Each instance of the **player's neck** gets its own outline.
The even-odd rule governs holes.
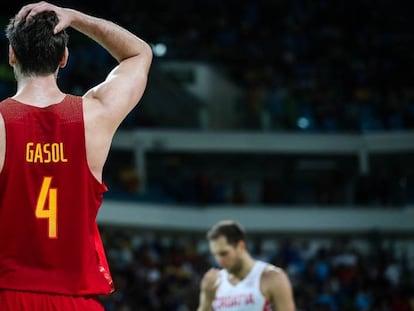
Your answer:
[[[243,265],[241,270],[235,275],[234,275],[237,279],[241,280],[243,279],[249,274],[253,267],[255,263],[255,260],[248,255],[247,253],[246,255],[243,259]]]
[[[38,106],[45,106],[56,103],[60,101],[64,98],[65,94],[61,92],[57,85],[55,76],[53,74],[46,76],[25,77],[18,79],[17,91],[13,98],[21,102],[30,104]]]

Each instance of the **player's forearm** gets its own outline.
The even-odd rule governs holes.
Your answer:
[[[71,27],[86,35],[94,40],[104,47],[118,62],[128,58],[144,54],[144,56],[151,54],[151,50],[147,43],[142,40],[127,30],[119,26],[112,22],[85,14],[75,10],[68,9],[71,16]]]
[[[210,311],[212,310],[211,306],[208,306],[200,305],[197,309],[196,311]]]
[[[200,295],[199,301],[199,305],[197,309],[197,311],[211,311],[212,309],[212,305],[213,297],[211,297],[205,293],[203,291]]]

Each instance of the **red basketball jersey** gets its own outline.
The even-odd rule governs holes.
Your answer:
[[[0,103],[0,112],[5,122],[6,140],[6,152],[4,166],[0,174],[0,288],[7,289],[73,295],[84,295],[107,294],[114,290],[96,223],[96,218],[106,187],[93,176],[87,164],[82,99],[68,94],[62,102],[43,108],[26,105],[9,98]]]

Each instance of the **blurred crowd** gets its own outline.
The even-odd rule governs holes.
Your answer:
[[[371,159],[371,166],[369,174],[360,174],[355,156],[316,156],[253,154],[232,154],[210,153],[206,154],[151,152],[147,154],[146,163],[145,182],[135,164],[133,152],[112,150],[104,174],[109,191],[106,195],[107,199],[141,201],[159,203],[202,206],[207,205],[224,205],[229,204],[240,207],[245,207],[261,205],[266,206],[338,206],[403,207],[414,203],[414,173],[411,164],[413,160],[412,156],[395,155]]]
[[[112,20],[130,29],[152,44],[163,43],[167,49],[165,55],[154,58],[154,69],[159,62],[171,60],[194,60],[220,67],[222,72],[244,91],[236,106],[242,118],[240,126],[246,129],[259,129],[263,127],[263,116],[267,117],[272,130],[302,130],[328,132],[414,129],[414,123],[414,52],[413,20],[407,7],[388,0],[335,1],[323,0],[182,0],[178,1],[154,0],[147,2],[131,0],[116,1],[110,0],[72,1],[59,2]],[[131,160],[118,155],[107,164],[106,178],[111,191],[107,194],[117,199],[122,198],[197,204],[229,203],[236,204],[288,204],[293,203],[402,205],[414,198],[406,197],[414,173],[403,168],[379,165],[372,175],[362,176],[344,166],[344,171],[315,172],[306,180],[302,171],[295,180],[292,167],[273,168],[281,175],[260,178],[249,173],[255,170],[257,175],[271,171],[267,165],[279,161],[258,162],[247,171],[243,165],[233,167],[240,173],[226,178],[221,169],[232,167],[236,162],[223,162],[216,167],[206,165],[202,171],[188,170],[188,158],[171,161],[164,167],[157,157],[150,166],[146,193],[140,192],[140,174]],[[252,244],[252,253],[257,257],[282,267],[288,272],[293,284],[298,311],[414,311],[414,305],[413,258],[374,241],[359,249],[351,243],[332,241],[316,245],[310,242],[296,243],[290,241],[268,244],[256,239]],[[214,263],[204,239],[188,235],[178,238],[102,228],[117,291],[103,300],[107,311],[191,311],[197,308],[199,282],[202,274]],[[114,62],[104,50],[74,32],[70,32],[70,58],[67,68],[61,71],[59,81],[64,91],[81,94],[106,75]],[[7,58],[7,41],[3,34],[0,39],[0,98],[14,94],[15,84]],[[17,13],[17,3],[11,4],[0,13],[0,24],[4,28],[12,14]],[[145,118],[138,107],[127,123],[143,128]],[[150,126],[163,127],[156,119]]]
[[[244,91],[235,106],[240,120],[240,128],[253,130],[265,128],[277,131],[295,130],[317,132],[360,132],[376,130],[397,130],[414,128],[414,110],[413,63],[414,38],[410,31],[413,22],[406,7],[384,0],[339,1],[319,0],[282,0],[278,1],[260,0],[180,0],[179,4],[164,0],[155,0],[148,3],[130,0],[118,1],[83,1],[71,0],[63,3],[113,20],[129,28],[154,46],[161,43],[166,45],[165,55],[155,57],[153,69],[158,76],[158,63],[171,60],[198,61],[216,66]],[[197,204],[225,203],[242,204],[287,204],[291,203],[401,205],[413,202],[413,172],[407,168],[411,159],[405,160],[406,167],[392,167],[398,160],[374,168],[370,175],[361,175],[345,166],[339,170],[320,172],[298,172],[299,177],[292,176],[294,169],[290,164],[280,168],[279,176],[252,176],[240,166],[240,175],[232,176],[219,173],[235,162],[210,167],[206,161],[204,170],[195,169],[190,172],[184,172],[188,159],[168,168],[156,176],[157,164],[149,169],[148,183],[143,194],[139,170],[131,163],[117,158],[108,164],[107,179],[113,197]],[[103,79],[115,62],[102,48],[69,29],[71,54],[67,68],[61,71],[59,81],[65,91],[81,95],[98,80]],[[145,115],[149,111],[139,106],[121,126],[125,129],[140,127],[166,128],[163,115],[172,115],[178,119],[188,117],[185,113],[175,113],[176,107],[163,103],[159,115]],[[0,98],[14,93],[15,85],[12,72],[7,62],[7,40],[0,36],[0,48],[4,52],[0,62]],[[2,11],[0,22],[4,27],[18,8],[16,3]],[[260,164],[252,167],[260,174],[268,173],[272,167]],[[148,102],[144,94],[143,106],[161,106],[161,102]],[[153,84],[150,76],[147,94],[154,87],[161,93],[161,88]],[[126,167],[118,167],[119,161]]]
[[[414,127],[414,101],[412,52],[414,40],[411,32],[412,20],[406,7],[384,0],[338,1],[320,0],[285,0],[279,1],[257,0],[202,0],[198,1],[180,0],[179,4],[164,0],[155,0],[148,3],[130,0],[118,1],[73,1],[65,3],[100,16],[110,18],[132,30],[154,45],[161,43],[166,46],[166,54],[154,60],[154,67],[160,62],[166,60],[196,60],[220,67],[225,74],[242,88],[244,94],[236,105],[242,116],[241,128],[261,128],[264,114],[270,121],[270,128],[277,130],[352,131],[405,129]],[[96,79],[103,78],[112,64],[112,60],[100,48],[73,34],[71,41],[71,58],[68,70],[62,72],[62,85],[68,92],[83,93]],[[13,86],[5,52],[0,67],[0,96],[10,93]],[[7,51],[4,38],[0,41],[3,51]],[[155,120],[153,126],[164,126]],[[4,24],[7,20],[5,16],[1,19]],[[137,122],[136,126],[144,125]]]
[[[266,237],[254,237],[248,244],[255,258],[267,261],[285,269],[291,279],[298,311],[414,311],[413,260],[409,252],[409,244],[399,248],[395,240],[383,239],[374,232],[370,237],[360,241],[347,237],[336,238],[294,239]],[[197,309],[200,279],[210,266],[215,265],[214,260],[209,253],[208,246],[204,238],[193,234],[140,233],[123,229],[102,228],[117,292],[104,300],[107,311],[158,311],[192,311]]]

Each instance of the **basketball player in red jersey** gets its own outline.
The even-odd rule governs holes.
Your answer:
[[[106,187],[102,180],[102,172],[115,131],[125,117],[137,104],[143,95],[152,59],[152,52],[149,45],[125,29],[109,21],[93,17],[72,9],[58,7],[45,2],[25,5],[10,22],[6,32],[10,43],[9,62],[13,68],[17,82],[17,94],[0,102],[0,311],[104,310],[96,296],[111,293],[114,289],[96,223],[96,218]],[[65,67],[68,57],[66,30],[69,26],[101,44],[118,62],[105,80],[79,97],[63,93],[57,85],[57,75],[59,68]]]
[[[221,221],[211,228],[207,235],[211,250],[222,270],[211,268],[203,277],[200,287],[200,297],[198,311],[295,311],[295,305],[290,281],[284,271],[268,263],[253,259],[246,248],[246,238],[245,233],[241,225],[233,221]]]

